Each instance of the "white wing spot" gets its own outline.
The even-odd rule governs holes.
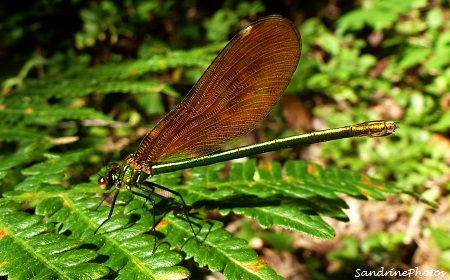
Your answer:
[[[247,28],[243,29],[243,36],[247,36],[249,33],[253,28],[252,26],[248,26]]]

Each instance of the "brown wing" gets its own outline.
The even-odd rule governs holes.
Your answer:
[[[219,54],[182,102],[161,120],[152,131],[147,134],[139,145],[137,152],[128,158],[128,164],[135,169],[141,169],[150,174],[149,168],[156,163],[182,157],[186,158],[204,155],[219,150],[225,142],[247,133],[267,114],[278,100],[289,82],[297,66],[300,55],[301,45],[301,39],[296,27],[289,21],[281,17],[268,17],[257,21],[240,31]]]

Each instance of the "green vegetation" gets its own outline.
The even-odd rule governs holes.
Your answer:
[[[367,0],[346,4],[321,3],[292,6],[254,1],[197,2],[193,1],[39,1],[0,4],[0,58],[2,62],[0,70],[0,275],[8,275],[10,279],[100,278],[199,279],[218,271],[228,279],[279,279],[304,275],[320,279],[354,278],[355,269],[378,270],[382,267],[402,271],[416,266],[450,271],[449,211],[450,51],[450,24],[446,18],[450,10],[448,1]],[[196,242],[182,214],[163,202],[156,203],[156,235],[160,243],[153,254],[153,221],[151,205],[125,191],[120,194],[112,219],[94,236],[94,231],[107,216],[109,208],[104,205],[95,210],[107,191],[97,188],[96,180],[109,162],[122,160],[136,149],[141,139],[162,116],[180,101],[233,34],[259,17],[279,13],[299,25],[303,41],[302,58],[282,101],[250,136],[231,144],[236,146],[309,131],[379,119],[400,121],[400,128],[393,136],[377,139],[349,139],[262,155],[257,159],[216,165],[156,176],[150,179],[181,193],[192,209],[191,217],[203,246]],[[437,210],[401,193],[412,193],[439,206]]]

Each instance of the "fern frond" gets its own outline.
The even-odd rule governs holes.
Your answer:
[[[229,279],[241,277],[248,279],[276,279],[280,277],[262,261],[244,240],[234,237],[223,229],[221,222],[205,220],[199,213],[190,215],[201,246],[195,239],[188,223],[183,217],[182,213],[164,210],[164,201],[157,201],[155,208],[156,214],[156,236],[159,241],[154,254],[153,216],[150,204],[124,190],[118,196],[112,218],[94,235],[95,231],[108,215],[109,208],[105,206],[96,209],[102,199],[94,195],[101,191],[92,183],[80,184],[68,190],[57,182],[63,179],[63,172],[72,164],[78,161],[85,153],[73,153],[64,156],[50,155],[47,160],[23,170],[27,178],[11,192],[7,192],[0,200],[0,211],[6,214],[0,217],[1,232],[5,235],[0,240],[0,245],[9,253],[4,255],[0,262],[5,264],[0,272],[4,275],[22,276],[39,275],[50,275],[61,278],[85,275],[92,278],[109,276],[157,279],[183,279],[190,276],[189,270],[179,265],[183,257],[173,249],[180,248],[186,259],[192,259],[200,266],[206,266],[213,271],[220,271]],[[349,208],[339,195],[344,194],[361,199],[383,199],[386,194],[398,192],[396,188],[355,173],[334,168],[322,168],[316,165],[299,161],[287,162],[283,168],[277,163],[256,165],[254,160],[243,163],[233,163],[229,176],[223,178],[219,176],[224,164],[219,164],[191,169],[186,180],[181,182],[180,172],[154,176],[151,180],[181,193],[188,204],[196,208],[217,209],[223,214],[234,212],[257,220],[262,227],[277,226],[327,240],[334,236],[334,230],[321,218],[325,215],[342,220],[348,220],[342,209]],[[15,264],[37,258],[26,271],[19,271]],[[34,209],[34,215],[21,211],[19,202]],[[55,242],[63,242],[59,251]]]
[[[79,279],[84,278],[97,279],[101,278],[109,273],[109,269],[103,265],[89,262],[98,257],[98,253],[94,250],[80,248],[83,244],[82,240],[77,240],[68,238],[64,235],[55,233],[57,228],[54,224],[44,222],[43,217],[38,215],[31,215],[20,210],[20,204],[6,201],[0,200],[0,210],[2,214],[0,221],[1,230],[0,231],[0,262],[0,275],[7,275],[11,279]]]

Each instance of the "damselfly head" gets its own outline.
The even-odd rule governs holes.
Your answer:
[[[116,163],[111,163],[108,168],[108,169],[105,174],[105,175],[99,177],[97,182],[98,186],[102,189],[108,190],[109,189],[113,186],[115,185],[119,178],[120,169],[120,165]]]

